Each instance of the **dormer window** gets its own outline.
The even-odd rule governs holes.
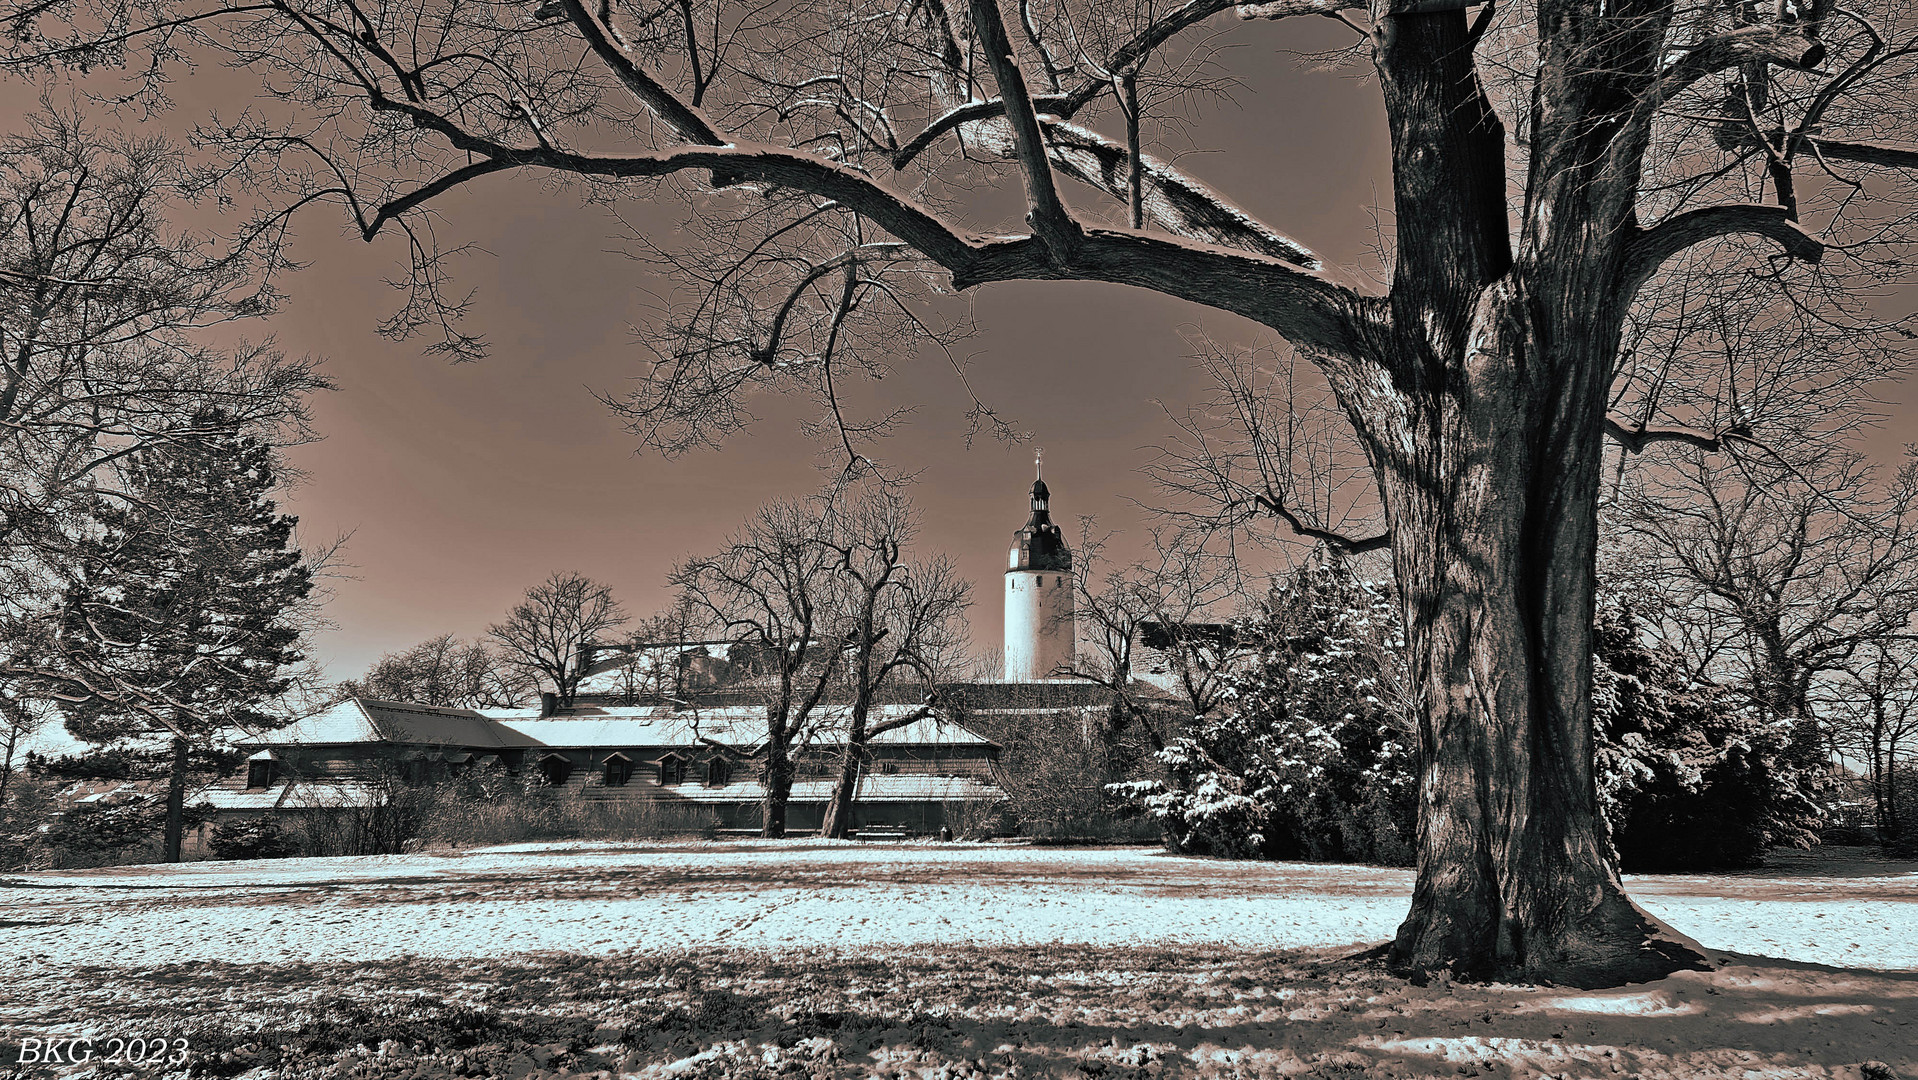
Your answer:
[[[705,772],[705,784],[710,787],[724,786],[730,779],[731,768],[729,762],[723,758],[715,757],[707,762]]]
[[[540,759],[538,767],[546,783],[551,786],[561,786],[567,782],[573,769],[573,764],[571,760],[559,754],[547,754]]]
[[[609,787],[621,787],[629,783],[633,770],[633,763],[626,755],[616,752],[607,757],[604,763],[603,784]]]
[[[658,760],[658,782],[664,786],[683,784],[686,778],[686,760],[675,754],[669,754]]]
[[[269,758],[256,758],[248,761],[246,788],[251,789],[262,789],[270,787],[275,777],[275,762]]]

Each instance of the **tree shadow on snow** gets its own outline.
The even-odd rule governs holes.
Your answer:
[[[713,950],[544,955],[511,962],[413,959],[383,963],[183,964],[138,971],[86,968],[16,991],[0,990],[0,1017],[15,993],[59,993],[74,1022],[190,1036],[206,1075],[239,1075],[259,1068],[313,1075],[457,1075],[527,1077],[601,1071],[623,1076],[670,1068],[680,1076],[1129,1076],[1734,1075],[1859,1076],[1866,1062],[1884,1062],[1893,1077],[1918,1067],[1918,974],[1862,971],[1723,954],[1720,970],[1605,991],[1443,984],[1412,988],[1375,964],[1322,951],[1049,947],[846,952]]]

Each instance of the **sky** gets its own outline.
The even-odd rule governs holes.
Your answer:
[[[291,299],[270,326],[288,352],[319,355],[339,388],[314,402],[320,441],[291,451],[306,480],[284,500],[310,547],[347,534],[345,576],[335,578],[314,655],[335,679],[359,675],[379,656],[444,632],[474,638],[547,573],[574,570],[610,584],[631,615],[641,618],[667,605],[666,573],[685,556],[712,550],[762,502],[811,492],[823,482],[815,446],[797,432],[804,402],[759,399],[760,423],[719,450],[668,460],[644,452],[591,391],[618,392],[647,354],[638,342],[671,284],[619,250],[606,212],[512,176],[489,178],[439,203],[441,238],[483,249],[457,266],[458,286],[478,290],[470,326],[494,344],[488,359],[459,365],[422,355],[423,342],[390,342],[374,331],[395,304],[398,242],[363,243],[323,210],[299,219],[295,255],[308,265],[283,283]],[[1137,471],[1170,430],[1159,403],[1182,409],[1201,391],[1180,333],[1197,329],[1229,339],[1262,340],[1242,319],[1142,291],[1102,285],[1017,282],[970,292],[980,333],[961,344],[975,391],[1033,437],[1021,446],[966,439],[962,390],[950,371],[933,362],[903,362],[885,394],[923,406],[881,455],[920,476],[913,496],[924,517],[920,554],[948,553],[976,587],[972,621],[975,652],[998,646],[1005,547],[1025,518],[1034,447],[1043,447],[1054,516],[1075,534],[1079,517],[1093,514],[1123,560],[1144,540],[1151,489]],[[1339,265],[1356,262],[1371,238],[1373,204],[1389,198],[1389,161],[1376,85],[1347,73],[1307,70],[1286,52],[1339,45],[1350,32],[1324,19],[1237,26],[1229,62],[1245,85],[1197,128],[1194,143],[1221,150],[1183,159],[1186,169]],[[234,108],[231,81],[176,84],[176,122]],[[1889,388],[1894,421],[1871,438],[1882,458],[1918,434],[1908,389]],[[621,207],[658,231],[674,227],[670,211]],[[17,114],[32,98],[17,85],[4,88],[0,109]]]

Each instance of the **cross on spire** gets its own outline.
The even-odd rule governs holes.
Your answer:
[[[1043,479],[1042,461],[1043,457],[1043,447],[1038,447],[1035,453],[1035,466],[1036,478]]]

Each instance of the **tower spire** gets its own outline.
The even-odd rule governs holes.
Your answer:
[[[1006,573],[1005,642],[1005,679],[1015,682],[1049,679],[1072,667],[1076,651],[1075,608],[1071,552],[1049,512],[1050,493],[1043,477],[1043,449],[1035,449],[1035,479],[1030,488],[1031,514],[1024,527],[1014,533]]]

